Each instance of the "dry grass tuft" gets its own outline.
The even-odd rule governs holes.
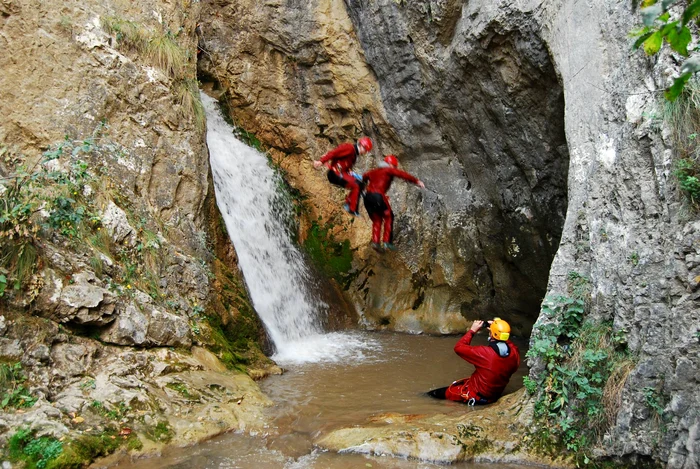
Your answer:
[[[630,359],[618,362],[611,372],[603,391],[602,403],[605,410],[605,418],[606,428],[610,428],[614,425],[621,406],[621,395],[628,377],[635,366],[635,362]]]
[[[185,52],[174,39],[167,34],[161,34],[151,37],[148,46],[148,54],[154,65],[159,67],[165,71],[171,76],[177,78],[184,76],[186,71],[187,59]]]

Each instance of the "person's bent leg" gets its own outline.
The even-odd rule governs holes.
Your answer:
[[[347,183],[347,181],[341,176],[333,170],[329,170],[327,173],[327,178],[330,183],[339,187],[344,188],[346,187]]]
[[[356,178],[355,179],[352,175],[347,173],[342,176],[345,182],[345,188],[350,191],[346,197],[346,202],[351,212],[357,214],[358,212],[358,206],[360,194],[360,186]]]
[[[372,222],[372,242],[375,247],[379,246],[381,234],[381,226],[383,219],[384,203],[381,194],[371,192],[367,192],[364,198],[364,202],[366,210]]]
[[[390,249],[394,249],[393,240],[393,225],[394,217],[393,212],[389,206],[384,212],[382,216],[384,224],[384,230],[383,237],[384,247]]]
[[[466,385],[466,379],[463,379],[451,384],[445,391],[445,399],[460,402],[466,402],[465,393],[463,392]]]

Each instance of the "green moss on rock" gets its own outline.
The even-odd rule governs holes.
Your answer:
[[[324,274],[336,280],[343,288],[347,288],[352,279],[351,271],[352,265],[353,253],[348,240],[338,241],[330,234],[330,226],[326,225],[321,226],[318,222],[313,222],[307,234],[307,237],[303,244],[305,250],[316,265]]]

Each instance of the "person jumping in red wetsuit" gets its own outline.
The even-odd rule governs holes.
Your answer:
[[[471,346],[472,337],[484,326],[486,322],[478,320],[474,321],[469,331],[459,340],[454,349],[459,356],[475,366],[475,371],[471,376],[454,382],[448,387],[433,390],[428,392],[430,396],[438,398],[475,404],[488,404],[498,400],[509,381],[520,365],[520,356],[517,347],[509,340],[510,328],[508,322],[496,317],[489,325],[489,343],[485,346]]]
[[[330,169],[327,173],[327,177],[330,183],[349,190],[345,200],[344,210],[355,216],[359,216],[358,208],[360,195],[361,191],[360,182],[351,170],[358,156],[367,154],[373,147],[372,140],[368,137],[363,137],[358,140],[356,144],[346,143],[340,145],[323,155],[320,160],[314,161],[313,166],[318,169],[324,164]]]
[[[372,222],[372,247],[377,250],[381,250],[380,239],[382,224],[384,224],[383,247],[391,250],[395,249],[393,242],[393,213],[386,193],[389,189],[394,177],[398,177],[416,185],[421,188],[425,188],[424,183],[409,173],[397,169],[398,161],[395,155],[387,155],[377,168],[364,173],[362,179],[365,186],[364,204]]]

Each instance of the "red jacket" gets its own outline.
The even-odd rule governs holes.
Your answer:
[[[366,186],[366,191],[369,192],[379,193],[385,195],[389,188],[394,177],[398,177],[414,184],[417,184],[419,180],[417,178],[410,174],[392,167],[381,167],[369,171],[363,174],[363,181],[370,181]]]
[[[320,160],[321,163],[325,163],[330,162],[330,167],[339,174],[350,171],[356,161],[358,154],[355,144],[349,143],[343,143],[325,154]]]
[[[468,397],[473,397],[478,400],[482,399],[492,402],[498,399],[507,385],[512,374],[516,372],[520,364],[520,356],[517,347],[509,340],[505,342],[511,351],[507,357],[501,357],[491,346],[471,346],[470,344],[475,332],[469,330],[458,342],[453,349],[462,358],[475,366],[475,372],[467,379],[458,381],[448,388],[446,398],[454,400],[469,400],[457,398],[468,394]]]

